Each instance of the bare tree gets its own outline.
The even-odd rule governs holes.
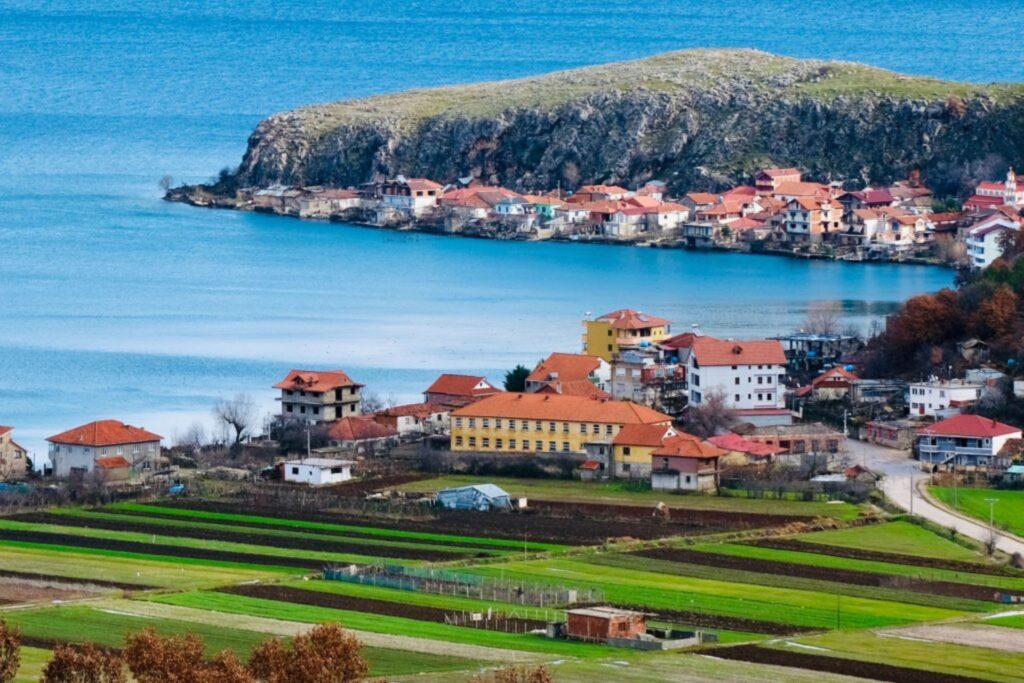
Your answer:
[[[811,305],[808,310],[803,326],[804,331],[813,334],[836,334],[840,328],[841,310],[838,302],[818,302]]]
[[[361,404],[360,409],[363,414],[370,414],[379,412],[383,410],[387,407],[385,402],[380,395],[374,392],[363,392],[361,399]]]
[[[176,440],[176,445],[181,448],[187,449],[194,454],[200,450],[207,442],[207,436],[205,427],[198,421],[192,423]]]
[[[220,399],[213,409],[213,414],[217,421],[227,429],[234,432],[234,444],[240,444],[243,440],[253,423],[256,411],[253,399],[248,394],[238,393],[231,400]]]
[[[688,407],[683,419],[683,426],[686,431],[702,438],[708,438],[717,434],[722,431],[728,431],[738,422],[735,413],[728,407],[726,393],[719,389],[707,392],[702,402]]]

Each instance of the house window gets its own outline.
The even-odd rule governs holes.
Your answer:
[[[539,452],[543,451],[543,442],[539,440],[538,439],[535,443],[535,449],[538,453]]]
[[[631,464],[629,463],[623,463],[622,466],[622,471],[625,472],[629,472],[631,468]]]
[[[463,437],[461,436],[456,436],[455,441],[456,446],[462,446],[463,444]]]
[[[741,399],[740,395],[738,394],[736,394],[735,397],[735,402],[739,402]]]
[[[570,429],[569,424],[568,422],[564,422],[562,425],[562,430],[564,433],[568,433]]]
[[[570,447],[569,442],[562,442],[562,451],[564,452],[568,452],[570,451]]]
[[[613,426],[609,424],[610,425],[606,425],[605,430],[605,434],[609,435],[613,434]]]
[[[551,452],[553,452],[557,451],[557,446],[556,442],[552,441],[550,442],[549,443],[549,449],[547,449]]]
[[[595,435],[600,433],[600,425],[594,423],[593,428],[593,432]]]
[[[495,419],[495,428],[497,429],[501,429],[502,427],[502,421],[499,417],[498,419]]]
[[[512,449],[516,449],[517,447],[517,441],[514,439],[510,439],[509,442],[509,448]]]
[[[556,429],[556,423],[554,422],[550,422],[549,425],[549,431],[554,432]]]
[[[529,430],[529,423],[525,420],[521,421],[521,426],[522,430],[527,431]]]
[[[483,417],[482,422],[482,427],[485,428],[489,428],[489,419]]]
[[[529,450],[529,444],[528,440],[524,439],[522,442],[522,450],[527,451]]]
[[[469,418],[468,423],[469,428],[475,428],[476,426],[476,422],[475,418]]]
[[[468,443],[469,447],[475,447],[476,445],[476,438],[471,436],[470,438],[469,436]]]
[[[297,467],[292,467],[291,469],[291,473],[294,475],[298,475],[299,473],[299,468]]]
[[[631,453],[631,447],[627,446],[623,446],[623,455],[628,457]]]
[[[740,379],[738,376],[734,378],[734,384],[739,385],[740,383]]]
[[[487,437],[483,437],[482,440],[482,447],[487,448],[491,447],[490,446],[490,439]]]
[[[587,424],[581,422],[580,427],[580,433],[585,435],[588,431]]]
[[[288,413],[292,413],[293,411],[293,405],[289,404],[286,404],[286,410]]]
[[[455,421],[456,428],[457,427],[462,427],[463,425],[463,421],[461,417],[457,417]]]
[[[535,430],[538,431],[542,431],[543,427],[543,423],[539,420],[535,422]]]
[[[314,407],[313,406],[312,411],[314,415],[318,415],[319,413],[319,409],[318,407]]]
[[[306,412],[306,408],[305,406],[301,406],[300,409],[300,413],[305,414]]]

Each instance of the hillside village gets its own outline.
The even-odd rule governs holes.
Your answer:
[[[426,178],[399,177],[355,188],[299,187],[239,188],[226,193],[226,188],[177,188],[168,191],[168,199],[309,218],[357,222],[371,225],[508,239],[593,241],[783,253],[854,260],[925,260],[982,269],[1002,255],[1002,235],[1019,230],[1024,199],[1024,178],[1010,169],[1003,180],[980,182],[966,201],[935,197],[918,174],[890,186],[847,190],[843,181],[817,182],[807,179],[798,168],[767,168],[753,175],[752,183],[717,192],[691,192],[679,197],[668,197],[666,184],[654,179],[632,190],[615,185],[584,185],[569,193],[560,189],[538,194],[523,193],[468,178],[447,186]]]

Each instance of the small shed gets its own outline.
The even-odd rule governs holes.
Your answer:
[[[622,639],[636,639],[646,634],[646,619],[643,613],[606,606],[598,606],[567,610],[566,636],[571,639],[605,643],[609,638]]]
[[[322,486],[336,484],[352,479],[351,468],[354,461],[329,458],[308,458],[301,460],[294,460],[283,462],[283,479],[288,482],[302,483],[314,486]]]
[[[1006,471],[1003,479],[1008,482],[1017,483],[1024,481],[1024,465],[1017,464],[1009,467]]]
[[[439,503],[446,508],[453,509],[487,511],[495,509],[510,509],[512,505],[509,494],[501,488],[493,484],[477,484],[445,489],[438,492],[437,498]]]
[[[94,471],[102,484],[113,486],[125,483],[129,481],[131,477],[131,465],[129,461],[122,456],[107,456],[95,458]]]

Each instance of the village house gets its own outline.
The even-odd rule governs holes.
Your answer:
[[[795,243],[820,243],[825,235],[841,232],[841,207],[833,199],[808,196],[799,196],[790,198],[787,205],[784,229],[788,240]]]
[[[830,466],[838,462],[847,452],[847,443],[844,434],[817,422],[784,425],[764,426],[757,427],[751,432],[745,435],[745,439],[781,449],[783,450],[775,456],[775,462],[792,467],[799,467],[807,464],[810,459],[817,459]]]
[[[431,180],[423,178],[406,178],[399,176],[393,180],[382,183],[379,188],[379,194],[383,209],[390,210],[408,217],[415,218],[423,215],[437,206],[443,189],[441,185]]]
[[[393,429],[402,437],[447,433],[449,425],[450,408],[438,404],[423,402],[419,403],[393,406],[377,412],[373,416],[374,421]]]
[[[865,209],[875,209],[896,205],[896,199],[887,188],[866,188],[862,190],[842,193],[838,198],[839,203],[843,205],[843,222],[850,222],[854,210]]]
[[[828,401],[841,399],[849,395],[853,383],[859,379],[855,374],[840,366],[836,366],[813,379],[811,385],[811,393],[815,399]]]
[[[670,350],[667,354],[661,347],[667,340],[658,345],[657,352],[641,351],[627,351],[619,354],[612,364],[612,376],[611,391],[613,398],[637,402],[674,416],[681,416],[688,400],[686,389],[686,368]]]
[[[681,435],[667,440],[651,453],[651,483],[654,490],[710,492],[717,491],[719,480],[719,459],[728,453],[708,442],[695,438],[685,438]]]
[[[862,429],[861,436],[863,440],[890,448],[903,450],[910,449],[913,445],[917,437],[917,431],[920,427],[920,422],[911,420],[895,420],[891,421],[875,420],[866,423]]]
[[[667,441],[681,435],[669,424],[629,424],[622,427],[611,443],[607,458],[596,458],[609,476],[625,478],[649,478],[652,467],[652,453]],[[696,438],[686,434],[686,438]]]
[[[591,320],[584,320],[583,353],[594,355],[610,362],[622,351],[648,347],[669,337],[671,332],[670,322],[666,319],[630,309],[620,309]]]
[[[785,405],[784,384],[787,360],[781,343],[777,340],[725,340],[704,336],[693,335],[689,342],[690,353],[688,357],[687,378],[689,389],[689,402],[691,406],[701,406],[713,392],[722,395],[725,405],[743,420],[757,424],[788,424],[793,420]]]
[[[689,213],[686,207],[681,204],[672,202],[662,202],[655,206],[644,208],[647,231],[653,232],[675,230],[688,219]]]
[[[577,190],[566,200],[573,203],[586,202],[618,201],[626,198],[631,193],[627,189],[619,186],[611,185],[584,185]]]
[[[1005,238],[1018,232],[1021,228],[1021,216],[1011,217],[1000,211],[980,220],[967,229],[964,241],[971,267],[975,269],[982,269],[987,267],[1003,255],[1003,242]]]
[[[25,477],[29,470],[27,450],[13,440],[13,427],[0,425],[0,481],[7,481],[20,479]]]
[[[1017,175],[1014,170],[1010,167],[1003,182],[991,182],[987,181],[979,183],[976,187],[975,194],[964,203],[965,208],[971,210],[979,210],[987,208],[993,208],[1003,205],[1020,207],[1024,205],[1024,175]]]
[[[361,389],[365,386],[352,380],[345,372],[340,370],[318,371],[292,369],[282,381],[273,386],[280,390],[281,414],[282,418],[307,421],[312,423],[331,422],[347,416],[360,415]]]
[[[127,461],[132,478],[144,477],[154,473],[160,460],[161,436],[151,432],[113,420],[100,420],[71,429],[48,438],[50,458],[54,476],[62,478],[88,474],[96,469],[97,459],[119,456]]]
[[[802,174],[797,168],[769,168],[761,171],[756,174],[754,179],[756,188],[759,193],[770,194],[774,194],[782,184],[789,183],[800,183],[802,180]]]
[[[465,406],[486,397],[503,392],[503,390],[494,386],[483,376],[452,374],[446,373],[439,376],[424,392],[424,402],[452,409]]]
[[[963,379],[942,380],[933,376],[928,381],[911,383],[909,387],[909,407],[911,415],[931,417],[935,418],[953,415],[974,404],[981,396],[984,385],[980,383],[969,382]]]
[[[722,200],[721,195],[713,193],[698,192],[687,193],[682,199],[680,203],[687,208],[689,216],[695,219],[701,214]]]
[[[602,231],[606,236],[622,239],[632,238],[647,230],[646,209],[622,203],[612,212],[608,214],[602,226]]]
[[[919,460],[936,468],[947,468],[951,466],[971,468],[988,468],[1009,439],[1021,439],[1021,429],[976,415],[957,415],[918,430],[917,453]]]
[[[786,449],[747,439],[740,435],[731,432],[725,434],[709,437],[708,442],[724,451],[724,455],[720,457],[719,463],[721,468],[756,466],[764,466],[771,465],[780,453],[784,453]]]
[[[312,486],[327,486],[341,483],[352,479],[351,468],[355,464],[353,461],[330,458],[307,458],[287,461],[282,464],[282,479],[287,482],[305,484]]]
[[[378,423],[370,416],[359,415],[341,418],[328,425],[327,436],[330,444],[330,448],[318,449],[317,453],[330,454],[333,450],[348,451],[354,451],[358,453],[368,453],[378,448],[391,446],[397,444],[399,435],[397,430],[387,425]]]
[[[566,610],[566,634],[569,639],[603,643],[613,639],[631,640],[639,638],[646,633],[646,619],[643,613],[610,607],[587,607]]]
[[[526,379],[525,390],[528,394],[544,391],[566,395],[589,396],[597,398],[610,396],[611,365],[601,357],[582,354],[552,353],[548,358],[540,362]]]
[[[452,412],[452,450],[489,453],[586,454],[585,444],[595,442],[610,444],[621,429],[628,424],[671,424],[671,417],[640,405],[615,400],[541,393],[509,393],[492,395]]]
[[[800,198],[813,199],[822,201],[826,200],[833,199],[835,194],[832,187],[820,183],[808,182],[785,182],[779,184],[772,196],[776,199],[789,203],[796,199]]]

